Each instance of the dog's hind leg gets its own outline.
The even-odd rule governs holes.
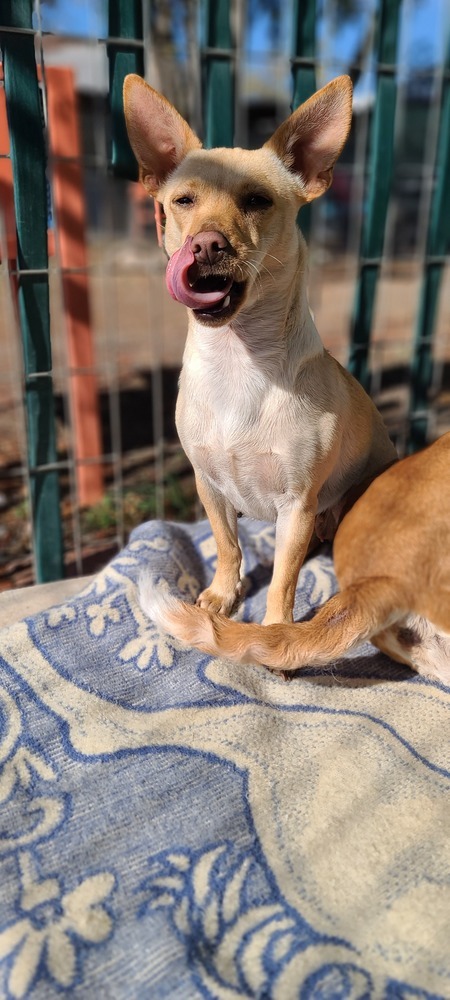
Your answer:
[[[450,684],[450,625],[445,629],[438,628],[430,621],[422,616],[412,613],[403,617],[392,626],[373,637],[374,644],[398,662],[406,664],[422,675],[438,679],[446,684]]]

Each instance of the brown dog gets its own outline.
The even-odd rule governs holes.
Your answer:
[[[357,382],[324,349],[308,308],[306,288],[306,249],[295,220],[301,205],[321,195],[330,186],[334,164],[347,138],[351,120],[351,82],[340,76],[299,107],[260,150],[224,149],[206,150],[172,105],[133,74],[125,79],[124,98],[127,127],[145,189],[163,203],[166,217],[165,246],[170,258],[166,278],[170,294],[188,307],[189,323],[176,415],[180,440],[194,467],[198,492],[212,527],[218,550],[217,569],[211,585],[199,597],[200,610],[228,614],[240,595],[240,554],[236,519],[239,513],[276,522],[275,560],[264,623],[291,622],[297,576],[314,533],[332,538],[346,492],[396,459],[395,452],[377,410]]]
[[[264,626],[234,622],[220,615],[213,615],[144,586],[145,611],[168,632],[206,652],[236,661],[263,664],[281,672],[294,671],[303,666],[328,664],[359,644],[368,639],[394,659],[421,673],[450,683],[450,432],[423,451],[395,464],[375,479],[346,515],[336,533],[333,552],[335,568],[341,591],[324,605],[310,622]]]

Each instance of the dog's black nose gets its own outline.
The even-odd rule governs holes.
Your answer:
[[[204,263],[212,266],[225,254],[232,250],[229,242],[223,234],[217,231],[205,231],[197,234],[193,239],[191,248],[198,263]]]

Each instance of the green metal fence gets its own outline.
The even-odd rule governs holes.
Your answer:
[[[1,5],[0,37],[11,144],[18,247],[18,289],[28,450],[25,474],[29,481],[37,580],[59,579],[63,573],[59,478],[64,465],[56,445],[52,373],[47,245],[47,217],[46,154],[42,104],[36,66],[36,42],[43,34],[32,13],[32,0],[11,0]],[[359,248],[353,270],[353,304],[341,339],[349,368],[370,392],[384,387],[385,373],[374,355],[373,328],[379,288],[385,262],[386,229],[395,185],[397,119],[399,94],[398,49],[403,0],[380,0],[375,15],[372,50],[374,73],[373,98],[369,112],[363,161],[341,169],[354,169],[360,181],[351,190],[360,192],[359,233],[352,232],[343,251],[356,242]],[[446,426],[435,417],[446,408],[449,340],[436,359],[434,346],[442,289],[447,287],[450,217],[450,45],[447,39],[447,58],[436,70],[433,86],[436,97],[429,107],[436,138],[425,223],[426,237],[419,251],[419,295],[414,328],[410,330],[408,363],[402,379],[407,394],[399,442],[403,451],[418,448]],[[206,146],[233,144],[236,110],[243,106],[240,84],[246,44],[242,34],[249,6],[236,0],[209,0],[181,4],[197,33],[198,81],[202,97],[203,136]],[[148,0],[109,0],[107,33],[91,42],[104,47],[109,63],[109,169],[114,177],[136,179],[137,171],[126,134],[121,97],[124,76],[131,71],[148,75],[152,42],[152,19],[158,6]],[[285,102],[296,108],[323,80],[315,0],[292,0],[286,61]],[[318,269],[316,226],[326,226],[326,208],[302,209],[299,222],[311,244],[312,267]],[[156,375],[151,382],[153,416],[161,403],[161,382]],[[360,60],[344,68],[358,81],[363,70]],[[41,55],[45,80],[45,52],[41,44]],[[365,65],[370,64],[370,52],[365,51]],[[354,206],[347,208],[350,225]],[[449,24],[442,22],[442,32],[448,31]]]
[[[2,28],[0,35],[14,183],[14,194],[18,251],[18,299],[23,350],[24,384],[28,447],[28,473],[30,481],[30,498],[34,529],[37,577],[41,581],[60,579],[63,570],[59,495],[52,386],[47,241],[47,214],[48,210],[45,171],[46,158],[41,106],[36,67],[31,3],[27,0],[12,0],[2,6]]]

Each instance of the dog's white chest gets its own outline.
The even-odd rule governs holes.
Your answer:
[[[177,425],[181,441],[194,467],[241,513],[264,520],[276,520],[279,509],[293,485],[300,485],[301,475],[296,463],[300,457],[298,443],[299,434],[298,403],[289,392],[277,386],[253,365],[248,365],[246,356],[230,352],[217,377],[209,370],[207,378],[199,365],[188,366],[183,373],[180,397],[177,409]],[[304,457],[308,447],[308,435],[303,432],[301,449]]]
[[[271,451],[258,451],[256,442],[244,441],[241,447],[228,449],[220,445],[216,438],[211,443],[196,447],[193,462],[231,503],[238,512],[265,520],[275,520],[280,501],[287,489],[287,481],[281,456]]]

